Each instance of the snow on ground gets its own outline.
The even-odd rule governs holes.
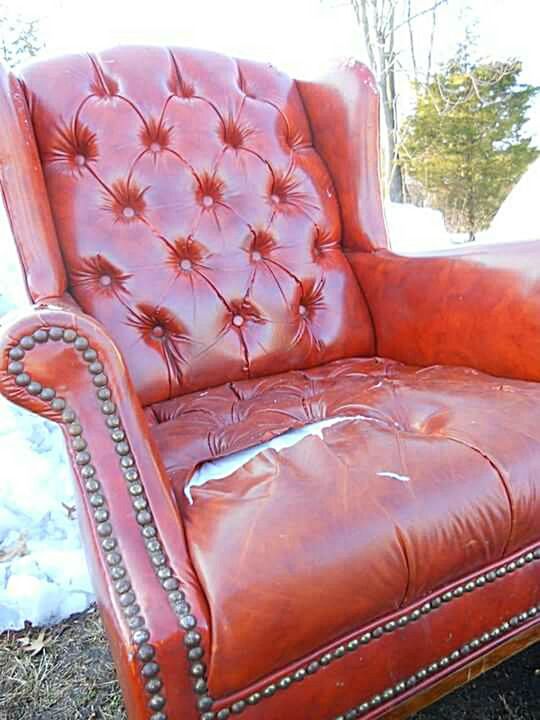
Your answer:
[[[22,628],[26,620],[35,624],[50,623],[85,609],[94,598],[82,550],[74,506],[74,493],[62,436],[56,426],[0,398],[0,630]],[[27,302],[15,252],[4,213],[0,209],[0,248],[2,260],[0,271],[0,315]]]
[[[36,625],[54,622],[86,608],[93,598],[75,515],[73,490],[62,435],[56,426],[15,406],[0,398],[0,455],[2,471],[0,478],[0,630],[22,628],[26,620]],[[464,236],[448,234],[441,213],[431,209],[405,205],[387,204],[386,218],[394,252],[421,252],[451,248],[464,241]],[[494,241],[540,236],[540,222],[530,210],[535,207],[533,194],[540,179],[540,164],[536,163],[514,190],[498,215],[492,232],[483,234],[482,239]],[[26,302],[17,260],[4,214],[0,209],[0,246],[2,261],[0,269],[0,315]],[[192,485],[201,484],[209,479],[226,476],[240,463],[245,462],[266,445],[237,457],[211,463],[197,473]],[[311,432],[318,432],[320,428],[314,427],[275,441],[270,445],[279,450]]]
[[[485,241],[490,242],[503,242],[540,239],[540,215],[535,210],[540,184],[540,159],[532,163],[520,180],[511,191],[503,203],[493,221],[490,228],[485,234]]]
[[[446,230],[442,213],[440,211],[429,208],[422,208],[409,204],[387,203],[385,209],[386,223],[393,251],[399,253],[415,253],[449,249],[466,240],[466,235],[451,234]]]

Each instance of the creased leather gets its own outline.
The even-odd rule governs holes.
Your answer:
[[[340,360],[318,369],[233,384],[152,407],[152,431],[175,486],[177,498],[185,518],[190,551],[209,602],[213,626],[211,683],[222,692],[230,692],[269,668],[276,669],[301,656],[321,642],[330,642],[354,628],[486,565],[538,539],[537,517],[540,512],[540,481],[535,469],[540,463],[540,385],[492,377],[471,369],[443,367],[417,368],[381,359]],[[324,440],[311,436],[283,452],[265,451],[229,477],[191,488],[194,504],[189,506],[182,490],[187,477],[199,462],[245,448],[291,428],[328,417],[361,414],[365,419],[345,421],[324,431]],[[247,643],[266,650],[246,666],[241,659]],[[246,617],[245,607],[258,608]]]
[[[164,550],[197,618],[214,705],[209,713],[199,713],[180,627],[155,576],[85,367],[67,344],[47,342],[26,354],[25,365],[36,380],[64,395],[82,420],[127,569],[156,648],[169,718],[209,720],[230,704],[277,681],[377,618],[397,618],[397,608],[408,608],[525,547],[538,544],[538,384],[490,377],[471,369],[421,366],[459,364],[510,377],[539,381],[538,244],[466,251],[429,258],[402,258],[380,250],[387,244],[378,178],[378,96],[368,69],[351,61],[319,83],[295,82],[268,66],[193,50],[128,47],[93,55],[75,55],[32,65],[17,78],[0,68],[0,183],[31,298],[40,305],[25,317],[5,322],[0,343],[0,392],[12,401],[57,422],[45,404],[15,386],[5,353],[24,335],[53,324],[85,333],[102,358]],[[255,720],[328,720],[390,686],[538,602],[539,563],[523,561],[519,569],[456,599],[246,709]],[[88,499],[73,461],[85,547],[131,720],[155,718],[120,602],[103,559]],[[194,490],[195,504],[188,506],[182,491],[187,477],[200,462],[264,440],[291,427],[335,415],[361,415],[283,452],[260,454],[232,477]],[[500,647],[500,658],[526,642],[538,619],[528,616],[513,631],[510,649],[496,636],[469,657]],[[415,686],[422,689],[470,661],[465,656],[449,669],[437,671]],[[415,689],[371,709],[365,720],[375,720]],[[373,358],[376,341],[379,354],[405,363]]]
[[[272,67],[193,50],[132,47],[108,51],[94,56],[80,55],[33,65],[22,72],[58,238],[66,264],[69,288],[83,310],[101,321],[122,351],[143,404],[230,381],[316,365],[341,357],[372,354],[374,345],[371,324],[365,301],[342,250],[340,213],[333,181],[313,145],[309,123],[295,82]]]
[[[350,253],[349,258],[366,295],[372,316],[377,340],[377,354],[419,366],[439,364],[469,366],[497,376],[540,381],[540,241],[497,245],[474,246],[436,253],[406,257],[383,251],[372,253]]]

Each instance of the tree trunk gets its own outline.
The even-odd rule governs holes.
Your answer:
[[[391,202],[404,203],[403,180],[402,171],[398,162],[395,162],[392,172],[389,189],[389,194]],[[397,156],[396,161],[399,161],[399,156]]]
[[[403,182],[402,171],[399,162],[399,155],[396,144],[398,131],[397,124],[396,92],[395,87],[395,76],[393,67],[389,67],[381,84],[381,97],[384,115],[387,134],[387,149],[388,153],[387,164],[387,177],[390,201],[400,203],[404,202],[403,193]]]

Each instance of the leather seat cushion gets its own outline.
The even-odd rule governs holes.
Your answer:
[[[540,386],[533,383],[503,380],[468,369],[437,366],[420,369],[381,359],[337,361],[317,369],[229,385],[148,408],[154,434],[175,482],[192,558],[207,597],[211,618],[210,686],[217,695],[229,693],[380,617],[408,604],[539,539],[537,519],[540,511],[540,482],[536,468],[540,460]],[[279,453],[267,449],[229,477],[192,489],[194,503],[190,506],[182,491],[184,481],[200,461],[253,444],[297,425],[337,415],[359,415],[363,418],[346,420]]]

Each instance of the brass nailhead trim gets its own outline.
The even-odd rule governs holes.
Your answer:
[[[36,345],[50,340],[66,342],[82,354],[96,391],[97,401],[116,451],[132,503],[134,515],[143,536],[148,557],[184,633],[184,641],[201,720],[208,720],[214,702],[208,693],[205,663],[201,660],[204,654],[200,633],[196,631],[197,622],[164,553],[137,467],[115,406],[107,377],[97,351],[89,346],[88,339],[72,330],[54,327],[36,330],[31,336],[24,336],[9,352],[8,373],[14,376],[16,384],[51,405],[52,410],[61,413],[61,422],[66,425],[74,453],[74,459],[83,480],[96,531],[101,541],[100,551],[108,569],[134,644],[138,647],[136,654],[141,664],[140,671],[148,696],[149,720],[168,720],[165,708],[164,684],[160,676],[160,665],[155,661],[156,649],[150,642],[150,634],[128,577],[109,516],[108,504],[104,495],[83,434],[83,429],[73,409],[50,388],[44,388],[24,371],[24,358],[27,351],[31,351]]]
[[[72,330],[52,327],[35,331],[31,336],[24,336],[9,353],[8,373],[14,375],[16,384],[51,405],[52,409],[62,413],[62,422],[67,425],[81,476],[87,479],[85,485],[90,505],[94,508],[94,520],[98,535],[103,538],[102,549],[113,580],[121,581],[126,574],[120,554],[112,549],[117,546],[104,495],[98,492],[100,486],[83,436],[83,430],[73,410],[51,388],[43,388],[24,371],[24,355],[39,343],[62,340],[81,352],[92,378],[100,408],[110,432],[131,497],[136,520],[140,526],[150,561],[185,634],[184,639],[194,691],[198,696],[197,706],[201,720],[226,720],[232,715],[240,714],[250,707],[328,666],[332,662],[383,636],[396,631],[447,603],[540,559],[540,547],[530,551],[436,597],[410,612],[358,636],[330,651],[289,675],[215,713],[211,711],[214,701],[208,692],[200,633],[195,630],[197,622],[163,551],[139,474],[108,386],[108,380],[96,350],[90,347],[87,339]],[[149,709],[159,711],[151,715],[150,720],[169,720],[162,709],[167,701],[158,691],[163,688],[163,682],[158,677],[159,665],[149,659],[155,655],[155,649],[147,642],[150,636],[127,579],[124,584],[116,583],[115,587],[135,644],[141,645],[137,655],[142,662],[141,675],[150,679],[145,686],[150,696]],[[540,612],[540,605],[534,607],[453,652],[450,656],[422,669],[406,681],[401,682],[334,720],[345,720],[360,717],[371,709],[393,698],[429,675],[454,662],[481,645],[492,640]]]
[[[488,584],[492,583],[508,574],[524,567],[534,561],[540,561],[540,546],[523,554],[514,560],[503,563],[493,570],[481,574],[464,584],[459,584],[455,588],[435,597],[431,600],[387,623],[379,625],[372,630],[358,635],[346,643],[322,654],[315,660],[289,675],[286,675],[267,686],[259,693],[255,693],[242,699],[244,704],[241,708],[237,703],[217,713],[216,720],[226,720],[231,714],[238,714],[261,700],[289,687],[295,682],[301,682],[308,676],[313,674],[326,667],[331,663],[360,648],[375,641],[384,635],[394,632],[449,603]],[[215,720],[212,715],[202,720]],[[350,717],[360,717],[360,715],[350,715]],[[344,720],[341,716],[335,720]],[[345,715],[345,720],[350,720]]]
[[[531,607],[526,611],[511,617],[501,624],[464,644],[449,654],[422,668],[413,675],[384,690],[380,693],[373,695],[370,699],[334,718],[334,720],[354,720],[363,716],[373,709],[378,707],[411,689],[428,677],[454,664],[483,646],[504,636],[527,621],[540,615],[540,604]]]

